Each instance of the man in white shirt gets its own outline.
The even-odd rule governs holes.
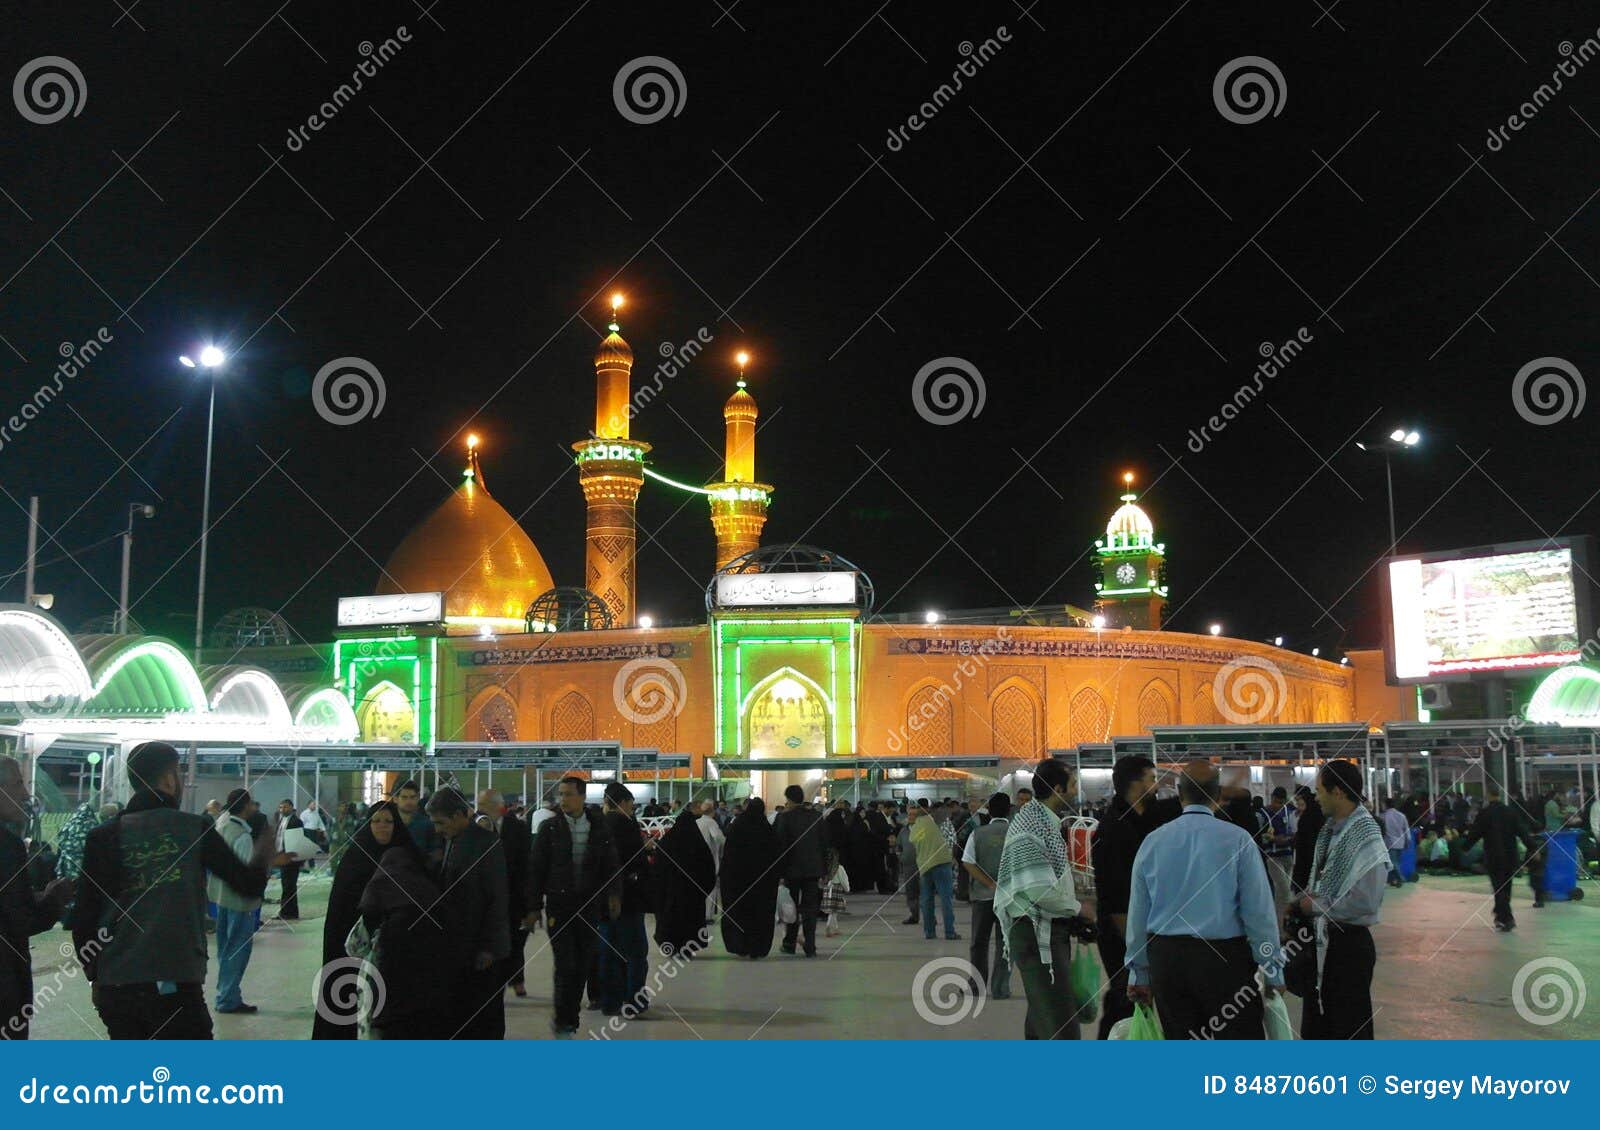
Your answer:
[[[696,823],[711,852],[717,874],[720,875],[720,864],[727,838],[716,818],[716,801],[706,801],[701,806],[701,812]],[[720,885],[714,887],[707,897],[706,914],[708,921],[715,919]]]

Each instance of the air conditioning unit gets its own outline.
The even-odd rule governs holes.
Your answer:
[[[1437,711],[1451,708],[1451,699],[1448,684],[1425,684],[1418,687],[1418,701],[1421,708],[1431,711]]]

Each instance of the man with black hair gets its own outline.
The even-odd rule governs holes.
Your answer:
[[[166,742],[146,742],[131,750],[124,766],[134,794],[121,814],[91,831],[86,839],[82,875],[73,922],[73,940],[79,960],[93,986],[93,1001],[112,1039],[211,1039],[212,1023],[203,995],[207,958],[205,931],[208,872],[234,894],[257,899],[266,888],[268,868],[285,860],[271,855],[271,839],[256,840],[244,859],[203,815],[181,812],[183,784],[178,751]]]
[[[504,1039],[504,980],[501,967],[511,952],[508,908],[507,869],[503,845],[497,835],[475,822],[471,806],[457,789],[448,787],[437,790],[427,804],[427,815],[443,846],[439,877],[445,921],[464,942],[464,952],[444,975],[452,977],[458,990],[453,995],[458,1006],[453,1031],[440,1034],[449,1039]]]
[[[626,1003],[642,1014],[649,1005],[644,989],[648,971],[648,940],[644,915],[650,908],[649,862],[645,838],[634,816],[635,800],[632,791],[619,781],[610,781],[604,789],[604,820],[617,856],[620,911],[601,924],[598,969],[601,1011],[607,1015],[620,1015]]]
[[[971,922],[970,963],[979,974],[988,971],[987,991],[993,999],[1007,999],[1010,995],[1010,965],[994,911],[994,896],[1011,809],[1010,796],[1003,791],[990,797],[984,810],[988,819],[967,837],[963,847],[962,866],[969,879]],[[995,950],[992,970],[989,961],[990,932],[994,934]]]
[[[1026,1039],[1062,1040],[1079,1038],[1077,1014],[1070,979],[1072,921],[1080,910],[1061,825],[1075,799],[1075,773],[1063,762],[1048,757],[1034,768],[1035,798],[1014,813],[1003,842],[993,904],[1009,959],[1016,964],[1028,1001],[1025,1030]]]
[[[412,841],[424,857],[437,861],[440,846],[431,819],[421,806],[421,787],[415,780],[406,780],[394,790],[393,797]]]
[[[262,898],[234,891],[215,873],[207,877],[206,890],[208,900],[217,907],[216,929],[218,972],[215,1006],[217,1012],[225,1014],[252,1014],[258,1007],[242,999],[242,980],[251,957]],[[252,795],[242,787],[230,791],[214,824],[217,833],[241,862],[248,863],[255,851],[255,838],[245,815],[254,804]]]
[[[298,880],[302,865],[298,857],[292,857],[293,861],[280,867],[280,904],[278,920],[295,921],[299,919]],[[303,829],[303,824],[291,800],[285,798],[278,803],[274,828],[276,851],[286,854],[287,831]]]
[[[1325,762],[1317,776],[1317,802],[1327,819],[1317,837],[1309,892],[1297,903],[1301,914],[1315,919],[1318,954],[1316,988],[1303,997],[1301,1039],[1374,1039],[1371,985],[1377,955],[1369,927],[1378,924],[1390,858],[1380,826],[1363,802],[1362,770],[1354,763],[1343,759]]]
[[[1480,811],[1472,825],[1459,842],[1459,850],[1463,854],[1478,842],[1482,841],[1484,868],[1490,879],[1493,898],[1493,925],[1497,932],[1509,932],[1516,927],[1511,901],[1518,864],[1518,842],[1526,848],[1530,878],[1541,861],[1540,844],[1523,812],[1504,803],[1501,786],[1492,782],[1485,787],[1488,802]],[[1535,908],[1543,905],[1542,893],[1535,879]]]
[[[543,915],[554,960],[552,1030],[557,1039],[571,1039],[577,1032],[584,989],[595,967],[602,922],[618,920],[622,913],[622,892],[616,848],[600,808],[585,804],[586,781],[576,776],[563,777],[557,787],[558,813],[540,826],[533,839],[528,872],[527,908],[530,930]]]
[[[1222,793],[1216,766],[1201,758],[1187,762],[1178,780],[1181,816],[1148,834],[1134,858],[1126,926],[1130,999],[1155,1005],[1166,1039],[1263,1039],[1263,999],[1255,989],[1255,972],[1260,965],[1270,996],[1280,991],[1283,984],[1278,925],[1270,884],[1253,834],[1229,820],[1216,819]]]
[[[803,951],[807,957],[816,957],[815,935],[821,900],[820,881],[827,873],[827,848],[821,814],[805,803],[804,791],[797,785],[789,785],[784,793],[786,803],[774,821],[784,872],[784,881],[797,908],[797,921],[786,925],[784,939],[779,946],[783,953],[794,955],[798,936],[803,939]]]
[[[1132,1015],[1133,1006],[1127,995],[1126,926],[1134,859],[1148,834],[1177,815],[1171,805],[1158,803],[1156,796],[1157,774],[1155,763],[1145,756],[1132,755],[1117,759],[1112,770],[1113,797],[1108,811],[1099,821],[1091,840],[1091,861],[1094,873],[1099,927],[1097,945],[1108,983],[1101,1013],[1098,1037],[1105,1040],[1115,1022]]]

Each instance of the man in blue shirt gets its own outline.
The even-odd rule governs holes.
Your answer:
[[[1263,998],[1254,978],[1259,964],[1271,995],[1282,989],[1278,927],[1271,888],[1253,837],[1238,826],[1216,816],[1221,794],[1217,769],[1208,760],[1187,762],[1178,782],[1183,815],[1149,834],[1135,857],[1126,930],[1130,974],[1128,994],[1135,1002],[1154,1003],[1166,1038],[1263,1039]]]

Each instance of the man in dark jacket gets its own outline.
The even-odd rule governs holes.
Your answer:
[[[1536,865],[1536,857],[1540,847],[1523,812],[1504,803],[1500,786],[1491,782],[1486,789],[1488,802],[1479,813],[1471,828],[1460,840],[1460,850],[1463,855],[1478,841],[1483,843],[1483,862],[1491,883],[1494,901],[1493,912],[1494,930],[1509,933],[1516,925],[1511,906],[1511,895],[1518,864],[1517,844],[1520,840],[1527,849],[1530,873]],[[1543,905],[1542,892],[1535,882],[1536,907]]]
[[[181,812],[182,774],[177,749],[163,742],[146,742],[129,753],[125,770],[134,795],[121,813],[87,835],[73,924],[75,952],[93,986],[92,1000],[112,1039],[211,1039],[212,1024],[203,993],[207,962],[206,925],[206,873],[211,873],[239,895],[256,899],[266,888],[268,868],[289,861],[271,853],[271,837],[256,839],[247,863],[229,847],[207,816]]]
[[[1099,929],[1097,943],[1103,967],[1107,972],[1107,991],[1101,1011],[1099,1038],[1106,1039],[1114,1023],[1133,1014],[1133,1005],[1127,994],[1128,975],[1125,936],[1133,863],[1146,835],[1178,814],[1170,805],[1160,805],[1156,799],[1157,773],[1153,760],[1134,754],[1118,759],[1113,767],[1113,800],[1104,818],[1099,821],[1091,841],[1091,860],[1094,873]]]
[[[466,798],[455,788],[441,788],[428,801],[427,813],[444,847],[439,876],[444,915],[465,942],[464,951],[444,973],[456,979],[458,1008],[454,1031],[440,1034],[450,1039],[504,1039],[504,982],[500,970],[510,953],[506,855],[499,837],[476,823]]]
[[[280,866],[280,897],[279,920],[298,921],[298,877],[303,865],[296,857],[293,862]],[[291,829],[303,829],[303,824],[290,799],[284,799],[278,803],[274,828],[276,847],[279,852],[286,852],[286,832]]]
[[[635,801],[632,792],[619,781],[611,781],[605,788],[604,820],[618,859],[622,911],[601,924],[598,954],[599,1001],[603,1014],[629,1017],[646,1011],[649,1001],[644,991],[648,970],[648,943],[644,915],[650,908],[650,879],[646,840],[634,816]],[[631,1014],[623,1012],[626,1005],[633,1010]]]
[[[541,825],[534,837],[529,866],[527,902],[530,930],[544,915],[554,962],[554,1014],[551,1028],[558,1039],[571,1039],[578,1029],[582,994],[600,942],[600,922],[620,918],[623,909],[617,852],[601,810],[584,804],[586,783],[579,777],[564,777],[557,786],[558,814]]]
[[[526,883],[529,853],[531,849],[531,833],[526,824],[509,810],[501,793],[494,788],[481,790],[478,797],[479,823],[494,833],[501,841],[506,867],[508,896],[507,901],[510,938],[510,950],[500,971],[501,985],[509,985],[517,997],[525,997],[525,948],[529,933],[523,923],[526,916]]]
[[[815,933],[821,898],[820,881],[827,873],[827,847],[822,815],[805,803],[803,790],[797,785],[790,785],[784,792],[786,803],[775,819],[785,883],[798,910],[798,920],[786,925],[781,951],[792,956],[796,951],[797,933],[803,936],[804,953],[808,957],[816,956]]]
[[[52,928],[71,894],[72,882],[68,879],[51,879],[38,893],[26,877],[27,855],[23,842],[11,829],[25,826],[29,819],[30,801],[19,761],[0,755],[0,1040],[27,1040],[34,1007],[29,938]]]

